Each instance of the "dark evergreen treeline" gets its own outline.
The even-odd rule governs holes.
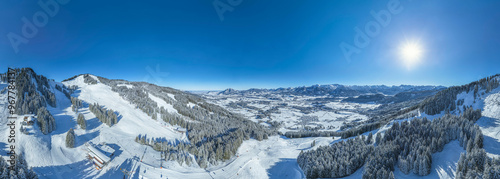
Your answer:
[[[22,154],[18,155],[16,155],[15,159],[16,165],[12,167],[7,163],[3,157],[0,157],[0,178],[3,179],[18,179],[16,178],[23,179],[38,179],[38,177],[31,167],[29,167]],[[9,168],[13,169],[14,170],[10,170]]]
[[[442,111],[451,111],[456,110],[457,105],[455,101],[457,100],[457,95],[463,92],[468,92],[474,91],[474,99],[479,95],[478,93],[480,89],[484,89],[486,93],[498,87],[500,83],[499,82],[498,77],[500,77],[500,73],[496,75],[479,80],[466,85],[450,87],[437,93],[435,96],[428,98],[421,103],[419,108],[427,114],[432,115],[438,114]]]
[[[180,141],[170,142],[156,138],[149,139],[144,135],[140,135],[136,137],[135,141],[141,144],[151,146],[154,150],[159,151],[165,152],[167,154],[163,160],[173,160],[179,162],[179,164],[185,163],[189,165],[190,163],[194,162],[189,154],[195,156],[196,161],[200,167],[205,168],[210,164],[215,164],[219,161],[230,159],[236,152],[238,148],[234,146],[239,146],[243,141],[239,138],[231,135],[236,134],[243,135],[241,132],[231,133],[231,134],[219,137],[217,140],[204,143],[199,148],[195,145],[189,143],[185,143]]]
[[[78,109],[82,107],[83,107],[83,103],[82,100],[79,99],[75,97],[70,97],[70,98],[72,105],[72,111],[74,112],[78,112]]]
[[[289,131],[284,134],[284,135],[289,138],[295,138],[312,137],[329,137],[340,136],[341,133],[332,131]]]
[[[37,75],[32,69],[28,68],[23,68],[21,69],[16,69],[17,75],[15,80],[15,84],[17,91],[16,106],[16,110],[17,114],[21,115],[26,114],[37,114],[37,123],[40,129],[43,134],[47,134],[55,130],[56,126],[55,120],[46,107],[48,103],[52,107],[56,107],[56,100],[55,95],[52,90],[49,84],[49,80],[45,77],[41,75]]]
[[[381,127],[385,125],[389,122],[398,119],[404,119],[409,118],[415,116],[418,109],[418,105],[414,104],[415,100],[410,102],[403,102],[395,104],[386,104],[382,105],[375,110],[377,111],[372,111],[369,113],[370,119],[366,121],[359,123],[354,121],[346,124],[340,128],[345,131],[339,131],[341,137],[344,139],[362,134],[366,132],[372,131]],[[403,108],[406,106],[413,106],[411,107]],[[343,129],[348,128],[347,131]]]
[[[360,137],[358,137],[344,141],[341,141],[330,146],[321,146],[314,150],[300,153],[297,159],[298,164],[304,172],[307,178],[333,178],[349,176],[362,166],[363,166],[367,157],[374,149],[373,145],[368,145],[367,141],[364,136]]]
[[[170,161],[168,160],[177,161],[181,166],[184,162],[189,165],[189,164],[193,162],[188,152],[186,152],[189,148],[193,148],[190,144],[186,144],[181,142],[177,140],[173,142],[166,141],[165,139],[155,138],[148,139],[146,135],[138,135],[135,140],[138,143],[152,147],[154,150],[163,152],[166,154],[162,160]]]
[[[76,78],[81,75],[85,75],[83,74],[78,74],[80,75],[76,75],[64,80],[61,81],[64,82],[72,80]]]
[[[494,160],[489,159],[484,155],[478,158],[478,152],[483,146],[483,136],[478,126],[473,124],[481,117],[481,111],[470,108],[466,108],[461,116],[447,115],[432,121],[425,118],[420,118],[409,121],[398,122],[394,122],[391,128],[386,131],[383,137],[378,133],[375,140],[378,145],[366,155],[366,163],[362,163],[365,167],[363,174],[363,178],[393,178],[393,172],[396,165],[405,174],[413,173],[417,175],[425,176],[431,172],[432,160],[432,153],[438,152],[443,150],[445,144],[457,139],[467,152],[461,160],[462,164],[459,168],[462,175],[467,178],[473,175],[469,173],[484,175],[486,166],[490,167],[485,172],[494,175],[497,173],[493,170],[499,167]],[[353,151],[357,149],[365,148],[372,140],[373,135],[369,135],[367,139],[357,139],[359,142],[352,142],[350,148],[346,149],[344,144],[340,144],[321,147],[316,150],[305,152],[299,156],[298,161],[300,166],[304,171],[308,178],[324,177],[341,177],[352,174],[354,171],[346,172],[341,170],[337,162],[333,162],[328,158],[322,157],[332,155],[327,151],[333,151],[342,150]],[[335,160],[349,161],[350,158],[340,155],[334,155]],[[332,173],[328,175],[326,171],[337,170],[338,173]],[[303,161],[312,161],[318,163],[308,163]],[[483,167],[477,167],[478,164]],[[326,162],[318,162],[322,160]],[[479,163],[476,161],[484,161]],[[490,162],[483,162],[490,160]]]
[[[48,79],[41,75],[36,75],[32,69],[28,68],[23,68],[21,69],[17,69],[17,76],[15,80],[16,90],[17,88],[16,108],[16,112],[21,115],[24,114],[36,114],[41,107],[46,107],[46,103],[53,107],[57,106],[56,105],[56,99],[54,94],[51,90]]]
[[[485,150],[480,148],[475,147],[470,151],[466,153],[462,153],[459,160],[457,165],[456,176],[457,179],[467,179],[471,178],[488,179],[500,179],[500,159],[496,158],[495,159],[487,157]]]
[[[118,121],[117,114],[112,110],[108,110],[96,103],[92,104],[89,104],[89,109],[101,122],[106,124],[109,126],[111,126],[117,123]]]
[[[372,131],[379,128],[384,125],[385,125],[385,122],[383,121],[378,121],[376,122],[363,124],[357,127],[355,127],[345,131],[339,132],[342,139],[345,139],[350,137],[357,136],[366,132],[371,131]]]
[[[397,164],[399,168],[403,173],[408,174],[412,172],[418,175],[424,176],[429,174],[431,169],[432,159],[431,154],[443,150],[445,144],[449,143],[450,141],[458,139],[467,151],[475,146],[482,147],[482,133],[478,126],[473,124],[482,116],[480,110],[475,110],[468,108],[462,116],[447,115],[441,118],[430,121],[425,118],[414,119],[410,122],[406,121],[399,123],[395,122],[391,128],[386,131],[384,135],[378,143],[368,162],[365,167],[363,178],[372,178],[385,177],[384,173],[388,173],[390,171],[394,171],[394,166]]]
[[[159,112],[160,114],[160,119],[161,119],[166,122],[172,125],[177,125],[182,127],[184,128],[188,127],[187,126],[188,121],[184,120],[186,118],[178,114],[174,113],[167,112],[163,107],[161,107]],[[153,119],[155,119],[154,117],[153,115]]]
[[[222,135],[203,138],[204,139],[193,143],[194,140],[190,140],[192,143],[180,143],[180,145],[174,145],[179,142],[173,144],[165,141],[152,139],[148,139],[144,136],[139,135],[136,139],[136,142],[153,147],[154,150],[161,151],[171,152],[171,155],[180,155],[182,156],[170,157],[170,160],[177,159],[181,159],[185,154],[187,152],[194,155],[199,167],[206,168],[209,164],[216,165],[218,161],[223,161],[229,159],[236,154],[237,150],[244,140],[248,140],[250,137],[250,133],[244,133],[242,129],[234,129]],[[263,140],[268,138],[268,134],[255,134],[257,140]],[[200,132],[197,136],[203,137],[206,133]],[[181,163],[185,161],[178,161]],[[194,124],[188,124],[191,126]]]
[[[90,74],[85,74],[83,75],[84,81],[84,83],[92,85],[95,84],[97,84],[98,81],[92,77],[91,78]]]
[[[237,149],[238,149],[244,140],[248,140],[251,134],[245,131],[245,129],[234,129],[218,136],[207,137],[205,141],[198,141],[194,143],[194,148],[189,152],[196,156],[197,161],[200,165],[200,167],[206,167],[205,163],[209,163],[213,165],[216,165],[218,161],[223,161],[229,159],[236,154]],[[199,135],[197,136],[203,136],[203,131],[198,131],[199,127],[194,127],[198,130],[191,129]],[[267,134],[262,135],[258,135],[257,140],[267,139]]]
[[[40,107],[42,108],[38,109],[37,116],[37,124],[43,134],[47,134],[55,130],[56,129],[56,125],[54,117],[50,114],[50,112],[44,107]]]

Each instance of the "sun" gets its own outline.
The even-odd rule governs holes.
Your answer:
[[[402,62],[403,62],[408,69],[411,69],[415,67],[419,63],[421,59],[423,54],[423,50],[421,46],[418,42],[405,42],[400,48],[400,54]]]

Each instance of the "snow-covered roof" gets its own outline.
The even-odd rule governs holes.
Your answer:
[[[91,142],[87,143],[86,144],[87,150],[88,150],[90,154],[94,155],[94,156],[99,158],[105,162],[109,162],[111,160],[108,156],[104,154],[96,148],[94,146]]]
[[[99,145],[99,149],[100,149],[108,156],[109,156],[114,153],[114,149],[104,144],[100,146]]]

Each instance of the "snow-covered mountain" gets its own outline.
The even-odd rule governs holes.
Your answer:
[[[301,178],[313,176],[328,176],[324,172],[335,166],[335,176],[345,176],[349,178],[362,178],[366,172],[372,177],[419,178],[423,175],[429,178],[454,178],[456,174],[468,178],[474,175],[485,178],[500,175],[500,161],[489,159],[500,156],[500,99],[499,74],[466,85],[448,88],[431,86],[364,86],[320,85],[292,88],[236,90],[229,89],[219,93],[195,94],[147,83],[122,80],[113,80],[89,74],[77,75],[61,82],[55,82],[26,68],[17,70],[15,82],[10,84],[16,86],[15,104],[16,143],[9,143],[9,120],[0,120],[0,146],[6,150],[0,154],[5,160],[10,157],[7,150],[10,145],[15,145],[17,154],[21,154],[26,161],[24,170],[31,168],[39,178],[167,178]],[[0,118],[5,119],[11,115],[8,106],[11,101],[6,74],[0,76]],[[338,162],[314,166],[322,167],[323,174],[313,174],[319,168],[308,168],[307,161]],[[8,165],[0,160],[0,178],[6,175],[3,168]],[[478,160],[487,162],[471,165],[463,165]],[[379,160],[372,156],[388,156],[387,160]],[[31,178],[31,172],[24,172],[25,178]],[[341,148],[338,152],[324,152]],[[331,156],[333,160],[321,160]],[[381,172],[372,173],[374,168]],[[68,148],[68,142],[75,146]],[[12,175],[22,175],[22,171]],[[390,155],[397,151],[398,155]]]
[[[16,96],[16,112],[14,123],[26,130],[17,134],[16,153],[23,154],[26,161],[41,178],[122,178],[125,171],[134,171],[126,175],[143,178],[209,178],[211,169],[225,163],[229,160],[234,159],[243,141],[252,138],[263,140],[276,133],[262,125],[258,125],[224,109],[206,102],[198,96],[170,88],[141,82],[130,82],[123,80],[112,80],[88,74],[79,75],[60,82],[55,82],[35,73],[32,69],[26,68],[17,70],[15,81],[18,96]],[[95,170],[102,165],[91,164],[97,162],[89,159],[89,145],[101,152],[111,154],[104,160],[105,166],[100,170]],[[7,85],[2,82],[2,93],[1,98],[2,110],[0,114],[3,120],[9,116],[7,106],[8,102]],[[70,129],[74,129],[74,149],[66,146]],[[0,133],[5,134],[9,133],[8,121],[2,121]],[[26,125],[21,122],[26,118],[33,119],[35,125]],[[3,146],[7,145],[8,135],[1,135],[0,140]],[[84,118],[85,128],[77,118],[81,113]],[[115,122],[108,122],[116,116]]]

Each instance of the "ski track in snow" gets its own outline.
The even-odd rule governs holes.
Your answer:
[[[484,106],[482,106],[482,116],[477,122],[481,129],[483,133],[484,137],[484,148],[490,157],[500,157],[500,88],[497,88],[484,97]]]

